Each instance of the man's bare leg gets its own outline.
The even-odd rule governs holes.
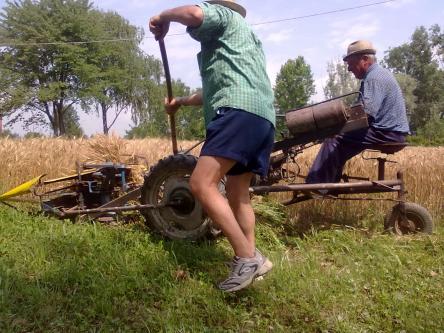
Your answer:
[[[226,189],[226,193],[228,201],[236,219],[249,243],[251,248],[255,249],[255,216],[253,208],[251,204],[249,189],[250,184],[253,173],[245,173],[245,174],[233,176],[227,176]]]
[[[254,256],[255,250],[250,241],[245,235],[234,214],[228,202],[223,195],[219,192],[218,185],[220,181],[235,163],[235,161],[223,158],[210,156],[201,156],[198,160],[196,167],[190,179],[190,186],[193,193],[202,205],[209,216],[221,229],[229,241],[236,255],[243,258],[250,258]]]

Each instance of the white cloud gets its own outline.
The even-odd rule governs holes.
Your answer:
[[[330,24],[329,45],[332,48],[340,48],[344,51],[350,43],[359,39],[370,39],[378,33],[382,29],[379,20],[368,14],[364,14],[347,20],[340,20],[334,21]]]
[[[287,30],[281,30],[274,32],[268,34],[264,39],[264,41],[270,42],[279,44],[285,41],[287,41],[291,39],[293,33],[292,30],[291,30],[285,29]]]
[[[415,3],[418,1],[414,0],[399,0],[395,1],[384,4],[384,6],[391,8],[393,8],[397,9],[402,7],[407,4]]]

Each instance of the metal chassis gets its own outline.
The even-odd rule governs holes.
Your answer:
[[[367,178],[342,175],[345,182],[335,183],[319,183],[315,184],[297,183],[292,183],[284,185],[254,186],[250,187],[250,193],[260,195],[279,192],[292,192],[292,198],[282,203],[285,205],[290,205],[312,199],[353,200],[369,200],[392,201],[397,202],[402,204],[406,202],[406,194],[404,178],[402,171],[398,171],[395,179],[385,179],[385,166],[386,162],[393,162],[384,157],[371,158],[378,161],[378,180],[372,180]],[[274,152],[283,151],[278,155],[274,159],[275,168],[279,168],[292,154],[296,155],[305,149],[302,143],[309,142],[312,138],[310,137],[302,137],[298,138],[292,138],[276,142],[273,149]],[[354,198],[339,197],[339,195],[344,195],[374,193],[388,193],[397,192],[397,199],[383,198],[353,197]],[[300,145],[299,149],[292,151],[297,145]],[[273,156],[270,167],[273,168]],[[359,181],[350,182],[351,178]],[[321,141],[317,140],[318,144]]]
[[[289,205],[313,199],[350,200],[373,200],[392,201],[401,203],[405,202],[406,191],[402,172],[398,170],[396,179],[389,180],[385,179],[385,164],[388,160],[386,158],[378,157],[378,180],[372,180],[366,179],[359,177],[351,177],[344,175],[344,179],[358,179],[359,181],[335,183],[320,183],[316,184],[296,183],[272,185],[260,185],[250,187],[250,193],[258,195],[262,195],[270,193],[287,192],[292,192],[292,198],[282,203],[285,205]],[[124,205],[129,201],[137,200],[140,196],[141,188],[139,187],[97,208],[89,209],[73,209],[64,211],[56,210],[51,211],[60,218],[67,218],[79,215],[87,215],[92,218],[97,217],[104,213],[111,212],[120,212],[162,208],[158,205]],[[355,197],[351,198],[339,197],[339,195],[344,195],[372,193],[397,193],[396,199],[384,198],[373,198]],[[284,160],[291,154],[285,148],[283,153],[281,153],[279,159]],[[282,142],[278,142],[276,147],[281,147]],[[180,205],[180,201],[169,205]]]

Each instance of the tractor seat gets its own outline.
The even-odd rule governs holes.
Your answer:
[[[383,144],[373,144],[367,148],[370,149],[375,150],[385,154],[393,154],[400,151],[410,144],[407,143],[387,143]]]

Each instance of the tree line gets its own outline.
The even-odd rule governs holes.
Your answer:
[[[9,124],[20,122],[25,128],[38,127],[49,129],[54,136],[79,136],[83,134],[79,121],[79,112],[100,115],[103,133],[107,134],[122,113],[130,113],[134,126],[126,133],[128,138],[167,135],[169,129],[163,107],[165,91],[164,74],[160,60],[143,52],[139,46],[144,37],[144,31],[132,25],[116,12],[98,10],[89,0],[7,0],[0,17],[0,86],[0,116],[8,116]],[[411,127],[414,133],[433,142],[444,143],[444,34],[438,24],[429,28],[419,27],[413,32],[410,42],[387,50],[380,63],[394,72],[404,93]],[[285,111],[307,105],[315,93],[313,74],[309,64],[300,56],[286,62],[279,71],[274,87],[276,109],[281,116]],[[358,82],[348,71],[341,59],[327,63],[328,78],[324,88],[325,99],[332,98],[358,90]],[[182,139],[199,139],[204,137],[203,116],[198,107],[185,107],[177,116],[178,137]],[[175,96],[185,95],[195,92],[180,80],[174,80],[173,91]],[[278,133],[285,130],[282,116],[278,118]]]

